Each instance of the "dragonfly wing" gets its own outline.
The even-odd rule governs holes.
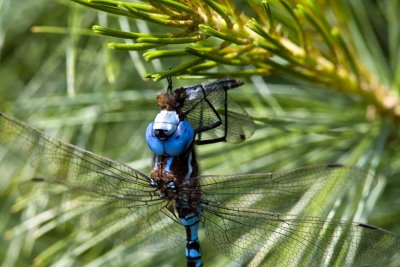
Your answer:
[[[204,202],[238,207],[243,208],[258,209],[272,212],[296,214],[305,214],[309,215],[316,210],[319,212],[315,216],[325,217],[330,213],[335,205],[338,205],[338,200],[344,207],[348,201],[355,201],[361,198],[364,192],[369,192],[375,185],[375,181],[370,173],[364,171],[357,168],[347,167],[335,164],[314,166],[273,173],[218,176],[207,176],[199,177],[199,181],[201,185],[201,194]],[[320,203],[324,203],[323,207]]]
[[[363,170],[337,165],[324,165],[274,173],[222,176],[204,176],[198,178],[201,185],[201,192],[189,191],[201,195],[204,208],[203,218],[207,236],[218,248],[232,259],[245,265],[264,266],[268,260],[268,266],[327,266],[361,266],[365,264],[375,265],[389,260],[400,250],[400,240],[392,234],[376,227],[337,220],[344,214],[354,214],[358,206],[348,204],[358,202],[375,186],[373,177]],[[327,220],[321,218],[333,218]]]
[[[228,90],[242,85],[242,82],[235,80],[224,80],[210,83],[183,88],[177,90],[184,90],[186,96],[182,110],[191,124],[198,134],[197,144],[211,143],[209,140],[214,140],[213,142],[225,141],[232,142],[240,142],[250,137],[253,133],[255,129],[254,123],[244,109],[239,105],[230,99],[227,94]]]
[[[155,252],[172,248],[185,243],[186,237],[184,229],[171,212],[165,205],[167,203],[162,203],[161,205],[155,204],[152,206],[132,210],[124,208],[119,211],[113,211],[110,209],[103,209],[104,215],[100,217],[103,221],[97,220],[96,227],[90,226],[90,230],[96,233],[109,232],[111,228],[117,229],[108,239],[112,240],[117,244],[123,244],[127,247],[139,247],[150,252]],[[108,218],[107,223],[103,223],[104,218]],[[95,220],[90,220],[95,222]]]
[[[75,190],[80,190],[101,197],[116,200],[120,199],[124,202],[128,199],[133,201],[144,200],[151,200],[154,196],[150,193],[154,190],[149,186],[149,178],[143,174],[122,163],[117,162],[95,154],[89,151],[83,149],[46,136],[42,133],[0,113],[0,145],[4,146],[11,152],[26,162],[28,162],[42,175],[49,181],[59,183]]]
[[[203,218],[207,236],[218,249],[233,260],[247,266],[363,266],[367,265],[374,266],[399,258],[400,244],[400,239],[391,233],[379,228],[364,224],[343,221],[327,220],[316,217],[297,216],[285,214],[263,212],[258,210],[254,210],[231,207],[215,206],[211,204],[205,206]]]
[[[146,204],[145,201],[152,201],[156,197],[151,193],[155,190],[149,186],[149,178],[145,175],[122,163],[117,162],[95,154],[89,151],[83,149],[46,136],[42,133],[0,113],[0,144],[24,161],[29,163],[43,176],[45,181],[61,184],[72,190],[85,192],[96,198],[113,201],[116,206],[123,206],[127,202],[141,203]],[[40,181],[40,179],[35,179],[35,181]]]
[[[242,142],[252,136],[255,130],[255,124],[248,114],[239,104],[232,100],[231,101],[228,95],[228,105],[226,127],[228,128],[227,133],[227,142],[234,143]]]
[[[42,133],[0,113],[0,144],[21,159],[30,163],[43,178],[36,178],[32,180],[41,183],[46,191],[50,189],[59,188],[54,192],[49,192],[51,206],[59,206],[59,216],[62,217],[67,211],[63,210],[66,199],[80,203],[75,210],[69,212],[88,218],[90,231],[110,237],[116,235],[118,240],[133,244],[138,242],[142,244],[150,240],[150,230],[161,233],[157,236],[169,241],[180,239],[184,240],[185,235],[183,229],[176,231],[179,226],[171,217],[165,216],[167,203],[158,196],[150,186],[148,177],[136,170],[126,165],[98,155],[78,147],[47,137]],[[156,243],[158,247],[166,247],[178,241],[167,244]],[[81,214],[78,210],[80,205],[83,209]]]

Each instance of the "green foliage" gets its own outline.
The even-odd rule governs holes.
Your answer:
[[[0,78],[0,110],[54,136],[130,165],[146,173],[150,167],[150,154],[143,141],[145,128],[156,112],[154,97],[166,84],[141,79],[147,77],[157,81],[169,76],[177,76],[175,87],[224,76],[247,79],[244,88],[232,90],[232,97],[247,110],[257,123],[258,130],[251,139],[238,145],[220,144],[198,147],[203,174],[218,174],[274,171],[307,165],[335,162],[359,166],[376,174],[376,185],[369,195],[349,202],[358,211],[357,215],[337,213],[344,218],[365,221],[399,233],[400,207],[397,200],[400,193],[398,125],[400,110],[398,95],[400,88],[400,25],[398,19],[399,1],[391,0],[375,1],[273,0],[255,1],[174,1],[170,0],[133,2],[102,0],[83,0],[63,1],[34,0],[18,1],[6,0],[0,3]],[[63,208],[56,208],[60,199],[50,199],[39,190],[21,182],[31,178],[33,170],[0,148],[0,210],[2,219],[0,223],[0,256],[3,266],[30,266],[33,262],[40,265],[111,266],[180,266],[184,260],[183,247],[155,254],[145,253],[135,247],[131,249],[107,239],[108,235],[91,236],[84,221],[85,207],[76,207],[73,200],[65,200]],[[211,245],[201,238],[207,266],[226,266],[230,261],[216,253]],[[316,214],[319,205],[309,207]]]
[[[243,76],[259,74],[265,76],[278,75],[317,83],[332,89],[356,94],[375,107],[378,114],[389,113],[395,117],[399,116],[397,95],[389,91],[391,85],[383,82],[389,80],[390,71],[383,73],[382,82],[377,82],[375,73],[363,65],[362,56],[355,46],[356,41],[352,36],[351,23],[358,23],[358,17],[353,13],[363,8],[360,4],[343,2],[329,3],[313,1],[249,1],[256,18],[250,18],[244,13],[239,12],[237,7],[228,1],[221,3],[213,1],[185,1],[181,3],[174,1],[149,1],[149,5],[135,4],[118,1],[94,1],[76,0],[75,2],[110,13],[147,21],[164,26],[169,33],[157,34],[156,30],[152,33],[143,33],[129,32],[97,26],[93,27],[94,32],[102,35],[135,40],[135,44],[109,43],[110,48],[125,50],[147,50],[153,48],[159,48],[145,54],[145,60],[152,60],[163,57],[177,57],[188,56],[183,63],[167,71],[146,74],[146,76],[159,80],[166,77],[187,74],[199,76],[215,75],[224,76],[228,75]],[[233,65],[240,69],[218,71],[217,67],[223,65]],[[364,28],[358,29],[360,35],[364,34]],[[168,45],[171,50],[165,50],[163,47]],[[347,11],[349,16],[342,16]],[[244,72],[243,67],[248,68]],[[329,13],[331,18],[327,19]],[[158,50],[161,46],[163,50]]]

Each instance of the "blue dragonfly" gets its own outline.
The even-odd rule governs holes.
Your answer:
[[[198,231],[200,227],[205,229],[206,236],[218,250],[234,261],[244,266],[376,266],[399,258],[400,240],[396,235],[385,230],[368,224],[339,220],[334,215],[338,202],[361,197],[373,187],[373,183],[360,186],[368,174],[358,169],[335,164],[306,167],[282,172],[238,175],[200,176],[194,146],[226,141],[239,142],[248,139],[254,130],[254,124],[244,110],[229,100],[228,91],[243,84],[236,80],[222,80],[173,90],[170,82],[166,92],[159,95],[156,100],[161,110],[147,128],[146,141],[153,154],[153,163],[150,175],[146,175],[124,164],[95,154],[86,150],[46,136],[42,133],[0,112],[0,144],[32,165],[41,176],[31,180],[46,185],[61,186],[63,195],[78,195],[82,205],[94,204],[96,208],[88,209],[92,230],[97,233],[114,230],[119,241],[127,246],[138,244],[154,249],[167,249],[186,242],[186,266],[203,266],[203,262]],[[318,206],[320,199],[324,200],[325,206]],[[318,213],[314,214],[317,206]]]

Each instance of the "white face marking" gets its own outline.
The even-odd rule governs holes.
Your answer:
[[[163,136],[167,137],[173,135],[180,121],[179,118],[178,114],[174,111],[161,110],[154,119],[153,130],[156,136],[158,136],[161,140]],[[160,133],[163,135],[159,137]]]

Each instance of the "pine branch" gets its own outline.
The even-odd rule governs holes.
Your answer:
[[[327,21],[326,14],[331,12],[338,17],[338,4],[325,4],[323,8],[309,1],[296,1],[288,0],[251,2],[259,18],[250,18],[240,11],[229,1],[174,1],[170,0],[156,1],[148,1],[149,4],[135,4],[122,1],[104,0],[70,0],[109,13],[147,21],[160,25],[166,28],[167,34],[125,32],[98,26],[92,27],[95,33],[112,37],[133,39],[135,44],[111,43],[108,47],[119,50],[147,50],[153,48],[158,50],[145,53],[145,60],[152,60],[160,58],[186,56],[185,63],[173,69],[178,71],[166,71],[155,73],[149,73],[145,76],[157,80],[173,75],[230,76],[248,76],[250,72],[265,75],[278,75],[322,85],[334,90],[359,96],[364,102],[373,107],[374,116],[390,117],[396,121],[400,119],[400,107],[398,95],[387,88],[384,84],[380,83],[372,72],[363,66],[360,56],[355,48],[347,27]],[[224,70],[223,65],[237,66],[237,70]],[[178,32],[170,30],[176,28]],[[205,40],[214,40],[206,43]]]

